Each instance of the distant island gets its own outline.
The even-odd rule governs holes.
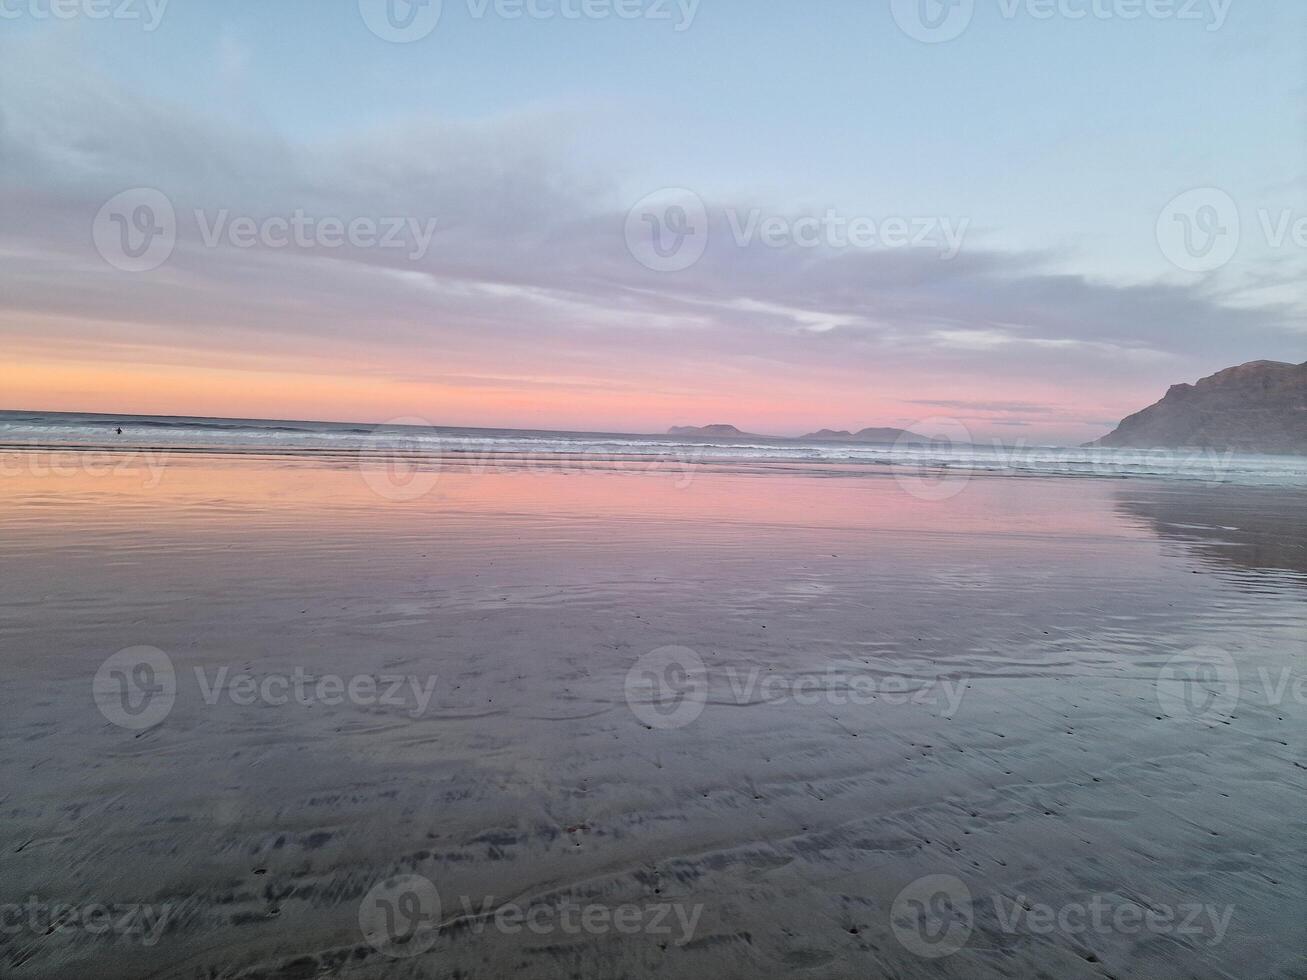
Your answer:
[[[825,429],[804,435],[801,439],[807,441],[834,441],[884,444],[906,442],[925,444],[931,442],[928,438],[904,429],[888,427],[868,427],[855,432]]]
[[[1115,448],[1202,448],[1242,452],[1307,454],[1307,364],[1260,360],[1229,368],[1191,384],[1174,384],[1160,401],[1124,419],[1112,433],[1087,445]]]
[[[823,429],[797,438],[763,435],[743,431],[731,424],[711,424],[703,426],[674,426],[667,431],[669,435],[685,437],[729,438],[736,437],[799,441],[830,441],[887,444],[906,442],[925,444],[931,442],[928,438],[903,429],[884,427],[865,428],[857,431]]]
[[[683,436],[695,436],[719,438],[724,437],[744,437],[773,438],[766,436],[757,436],[756,434],[744,432],[733,425],[725,424],[712,424],[703,426],[673,426],[668,431],[668,435]]]

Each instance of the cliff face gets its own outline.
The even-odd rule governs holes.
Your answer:
[[[1193,384],[1173,385],[1162,400],[1124,419],[1115,431],[1090,445],[1109,447],[1150,448],[1206,448],[1244,452],[1307,454],[1307,363],[1297,365],[1271,361],[1254,361],[1218,372]]]

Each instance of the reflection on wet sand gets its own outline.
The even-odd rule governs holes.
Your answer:
[[[947,502],[914,498],[885,473],[708,467],[688,482],[654,473],[442,470],[431,492],[403,503],[380,496],[352,463],[188,457],[154,474],[22,473],[0,478],[0,653],[4,667],[0,902],[79,908],[144,904],[168,914],[151,941],[81,928],[0,930],[0,973],[23,977],[467,977],[1169,977],[1292,976],[1303,943],[1306,706],[1249,684],[1235,716],[1206,721],[1169,713],[1159,699],[1159,674],[1171,658],[1200,643],[1232,651],[1248,677],[1300,666],[1307,614],[1298,585],[1268,576],[1257,591],[1227,575],[1195,575],[1194,542],[1172,535],[1182,525],[1255,528],[1303,526],[1304,501],[1287,493],[1244,506],[1238,489],[1178,496],[1096,480],[975,479]],[[101,708],[92,685],[112,654],[145,645],[159,650],[150,684],[175,665],[175,703],[141,730]],[[629,693],[632,670],[667,647],[704,664],[700,709],[666,726]],[[384,884],[397,874],[425,878],[439,898],[429,942],[396,950],[363,929],[368,904],[403,911]],[[1199,930],[1041,926],[1031,911],[1092,906],[1121,910],[1202,908]],[[297,678],[400,678],[399,701],[259,695]],[[633,910],[634,932],[565,927],[575,909]],[[966,887],[962,923],[913,921],[937,906],[938,879]],[[543,931],[513,926],[501,912],[533,915]]]
[[[1116,509],[1129,523],[1146,528],[1164,541],[1182,544],[1185,553],[1208,567],[1228,566],[1243,571],[1285,571],[1307,576],[1307,507],[1286,505],[1286,491],[1250,487],[1234,491],[1153,484],[1139,487],[1118,487],[1115,491]]]

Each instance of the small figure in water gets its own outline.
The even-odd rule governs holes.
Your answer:
[[[121,427],[116,428],[116,434],[118,435],[122,435],[123,431]]]

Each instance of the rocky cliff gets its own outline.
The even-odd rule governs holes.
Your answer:
[[[1195,383],[1173,385],[1162,400],[1124,419],[1115,431],[1089,445],[1137,448],[1182,448],[1195,447],[1244,452],[1307,454],[1307,365],[1270,361],[1255,361],[1229,368]]]

